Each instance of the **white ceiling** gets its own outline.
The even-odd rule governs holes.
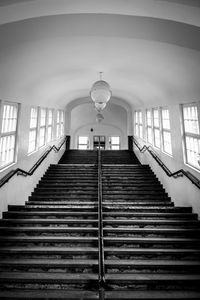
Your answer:
[[[0,99],[56,107],[63,107],[73,100],[83,97],[87,97],[92,83],[98,79],[98,71],[104,71],[103,77],[111,84],[113,96],[124,100],[135,107],[170,104],[200,100],[200,9],[197,1],[143,0],[56,0],[0,1],[0,40]],[[9,4],[16,2],[12,5],[4,5]]]

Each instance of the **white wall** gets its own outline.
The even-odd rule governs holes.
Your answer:
[[[192,206],[194,212],[198,213],[200,217],[200,190],[194,185],[185,177],[178,178],[176,179],[168,177],[162,169],[146,150],[145,154],[140,153],[138,149],[134,147],[135,152],[142,164],[149,164],[161,182],[164,186],[167,192],[177,206]],[[169,106],[170,118],[172,131],[171,132],[173,155],[172,157],[155,148],[154,149],[159,157],[166,165],[172,172],[174,172],[180,169],[183,169],[190,172],[195,176],[200,179],[200,172],[188,166],[184,162],[184,158],[182,144],[181,122],[180,117],[180,105]],[[144,144],[149,145],[147,142],[141,139],[137,138],[137,139],[142,147]],[[145,112],[143,109],[143,114]]]
[[[18,204],[23,205],[30,195],[39,180],[44,173],[48,166],[53,163],[57,163],[64,151],[65,145],[61,149],[58,154],[53,151],[48,156],[39,167],[32,176],[25,177],[16,175],[7,183],[0,189],[0,217],[2,212],[7,210],[9,204]],[[55,144],[57,147],[63,139],[54,140],[46,146],[41,148],[37,151],[28,156],[28,150],[29,129],[30,121],[30,106],[25,105],[21,105],[20,108],[19,122],[17,144],[17,148],[16,163],[0,172],[0,178],[3,178],[9,171],[14,169],[19,168],[23,169],[27,171],[32,167],[41,156],[51,145]],[[54,134],[55,137],[55,131]]]

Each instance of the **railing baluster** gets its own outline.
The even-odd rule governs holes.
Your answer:
[[[99,291],[99,298],[100,300],[104,300],[104,294],[105,278],[105,274],[104,255],[104,250],[103,231],[103,218],[102,199],[102,176],[101,157],[101,151],[99,146],[98,153],[98,240],[99,260],[99,273],[98,277]]]

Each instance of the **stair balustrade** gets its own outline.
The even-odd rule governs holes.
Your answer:
[[[129,149],[133,151],[133,147],[131,146],[131,142],[138,148],[141,153],[143,153],[147,150],[150,154],[163,170],[167,175],[169,177],[178,178],[184,176],[188,178],[196,187],[200,189],[200,181],[198,178],[188,171],[183,170],[185,169],[180,169],[174,172],[171,172],[169,169],[162,161],[157,155],[151,146],[146,146],[145,144],[142,148],[136,139],[135,137],[131,136],[129,136]]]
[[[61,143],[59,147],[54,146],[56,145],[51,146],[48,150],[46,150],[43,154],[37,161],[29,171],[24,170],[20,168],[15,169],[8,172],[4,177],[0,179],[0,188],[6,183],[15,175],[28,176],[32,176],[37,169],[45,159],[50,153],[53,149],[55,152],[59,152],[63,145],[66,143],[66,150],[68,150],[70,142],[70,136],[66,136]]]

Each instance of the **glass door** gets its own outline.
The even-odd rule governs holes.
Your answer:
[[[106,139],[105,136],[94,136],[93,139],[93,148],[94,150],[98,150],[100,148],[101,150],[105,150]]]

